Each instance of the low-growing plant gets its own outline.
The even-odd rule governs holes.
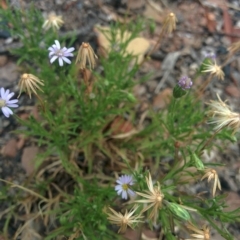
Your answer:
[[[77,54],[74,48],[79,44],[74,36],[58,34],[59,29],[64,23],[62,17],[51,14],[45,22],[40,13],[36,9],[23,10],[9,9],[1,10],[1,15],[8,23],[8,31],[21,42],[22,46],[10,52],[17,57],[21,72],[19,83],[20,98],[25,94],[34,99],[38,108],[39,118],[30,115],[28,119],[20,119],[10,108],[18,108],[18,99],[11,100],[13,93],[1,87],[0,106],[5,117],[13,115],[25,129],[16,131],[23,134],[41,149],[36,159],[36,169],[22,184],[18,185],[2,179],[8,188],[1,189],[0,201],[12,203],[0,215],[5,221],[5,227],[1,230],[6,238],[23,239],[30,236],[47,239],[122,239],[127,227],[135,228],[140,239],[144,228],[148,227],[156,231],[159,239],[180,239],[184,231],[192,239],[211,239],[211,232],[214,228],[224,239],[233,239],[225,224],[240,221],[239,209],[232,211],[226,211],[225,195],[220,195],[221,185],[217,171],[218,162],[204,162],[203,154],[216,147],[222,152],[228,141],[236,141],[235,134],[239,128],[239,113],[235,113],[219,96],[206,105],[202,98],[208,84],[217,78],[223,81],[224,75],[221,66],[216,63],[215,56],[206,56],[192,81],[188,76],[180,76],[172,93],[166,101],[166,106],[162,111],[157,111],[151,107],[143,111],[137,107],[140,101],[133,95],[133,87],[148,80],[149,75],[140,77],[139,71],[167,34],[175,31],[177,19],[173,13],[167,14],[157,43],[140,62],[138,57],[127,50],[128,45],[139,35],[144,26],[144,20],[140,20],[130,25],[115,23],[106,31],[101,32],[109,42],[108,47],[101,56],[95,52],[89,43],[81,43]],[[194,192],[190,187],[200,181],[211,182],[212,186],[205,192]],[[14,236],[9,236],[8,228],[14,219],[18,221],[19,227]],[[45,231],[39,232],[30,226],[40,219]],[[207,79],[198,86],[196,82],[200,75]],[[14,195],[6,191],[11,188],[15,189]],[[176,225],[180,228],[181,232],[176,232]],[[221,140],[222,148],[218,144]]]

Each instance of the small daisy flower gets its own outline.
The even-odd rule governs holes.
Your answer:
[[[193,83],[192,82],[190,78],[186,76],[184,76],[178,81],[178,85],[183,89],[190,89],[191,88]]]
[[[73,47],[69,48],[69,49],[65,47],[61,48],[60,44],[58,40],[55,40],[55,44],[48,48],[49,52],[50,63],[53,63],[57,58],[59,62],[60,67],[61,66],[63,66],[63,61],[69,64],[72,62],[67,58],[69,57],[73,57],[73,54],[70,52],[72,52],[76,49]]]
[[[12,98],[14,94],[13,91],[11,94],[10,92],[7,88],[6,92],[4,88],[1,88],[0,91],[0,106],[2,111],[6,118],[7,116],[7,118],[14,113],[12,111],[9,107],[13,108],[17,108],[19,106],[16,104],[18,101],[18,99],[16,99],[10,100],[11,96]]]
[[[119,177],[117,181],[115,181],[119,184],[115,186],[115,190],[116,190],[118,195],[122,195],[123,200],[124,199],[127,199],[129,195],[130,196],[135,196],[135,192],[130,189],[129,186],[132,186],[134,184],[133,177],[129,175],[124,175],[120,177]]]
[[[42,27],[43,28],[46,30],[50,29],[51,28],[55,30],[58,30],[64,23],[63,19],[62,21],[62,16],[58,16],[53,12],[51,12],[48,16],[44,23]]]

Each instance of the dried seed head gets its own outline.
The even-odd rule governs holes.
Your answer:
[[[168,33],[172,33],[174,29],[175,30],[176,29],[176,25],[177,19],[175,14],[174,13],[170,13],[170,15],[169,13],[165,19],[164,19],[163,23],[162,32]]]
[[[86,67],[87,62],[88,62],[90,69],[94,68],[96,64],[95,58],[96,60],[97,58],[97,57],[94,52],[94,51],[89,43],[87,43],[83,42],[78,51],[77,57],[76,60],[76,64],[79,63],[80,69],[85,69]]]
[[[215,76],[221,80],[224,80],[224,77],[225,75],[221,68],[221,66],[217,65],[216,61],[215,60],[213,61],[209,62],[211,63],[205,64],[203,63],[206,68],[206,70],[201,71],[204,72],[208,72],[212,75]]]
[[[208,122],[211,124],[216,124],[216,126],[214,129],[217,131],[227,127],[233,130],[233,135],[240,127],[240,114],[236,112],[231,111],[230,107],[224,102],[221,99],[217,93],[218,101],[212,100],[207,104],[210,106],[210,110],[206,114],[214,119]]]
[[[185,240],[200,240],[198,239],[205,240],[209,240],[211,235],[210,234],[210,228],[208,226],[204,225],[203,224],[202,229],[200,229],[195,226],[191,223],[188,223],[186,226],[192,233],[189,235],[194,238],[188,239]]]
[[[221,186],[219,178],[217,173],[216,170],[212,169],[205,169],[205,173],[203,177],[202,176],[201,181],[206,178],[208,179],[208,183],[209,182],[213,179],[214,179],[213,187],[213,191],[212,193],[214,198],[216,192],[217,186],[219,190],[221,190]]]
[[[51,28],[55,30],[58,30],[64,23],[63,19],[62,21],[62,16],[58,16],[53,12],[49,14],[42,27],[43,28],[46,30],[49,30],[47,29]]]
[[[162,202],[164,198],[164,195],[161,190],[160,185],[157,181],[157,186],[154,186],[152,180],[150,173],[148,177],[146,177],[146,181],[148,188],[144,193],[139,192],[135,192],[138,193],[136,194],[146,199],[137,200],[134,202],[139,203],[143,203],[147,204],[147,206],[143,208],[142,213],[150,209],[152,209],[148,217],[148,219],[152,219],[155,224],[159,213],[159,209],[163,208],[162,207]]]
[[[143,217],[140,215],[133,215],[137,209],[137,207],[133,208],[129,213],[128,210],[126,210],[124,216],[122,213],[118,212],[117,213],[114,209],[110,208],[108,209],[112,212],[108,212],[108,219],[111,223],[119,226],[120,228],[118,232],[125,232],[128,226],[132,228],[134,224],[136,224],[143,221],[139,220]]]
[[[40,87],[39,85],[44,85],[43,81],[38,78],[35,76],[31,74],[24,73],[21,77],[18,85],[20,89],[20,92],[18,98],[21,95],[22,91],[26,91],[30,98],[31,98],[31,94],[34,93],[36,95],[38,95],[36,91],[37,90],[43,91]]]

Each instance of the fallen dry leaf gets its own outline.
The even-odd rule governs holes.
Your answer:
[[[24,170],[25,170],[27,175],[31,175],[29,174],[33,173],[35,165],[34,159],[36,156],[38,152],[39,148],[35,146],[32,146],[24,148],[21,160],[22,166]]]
[[[4,10],[8,8],[6,1],[7,0],[0,0],[0,5],[3,10],[4,8]]]
[[[232,211],[240,207],[240,197],[238,193],[233,192],[229,192],[226,198],[226,204],[228,207],[224,210],[227,211]]]
[[[115,135],[129,132],[134,129],[134,128],[131,122],[127,120],[126,120],[122,117],[121,116],[117,116],[113,121],[110,126],[111,131],[112,135]]]
[[[15,139],[10,139],[3,148],[2,153],[5,156],[14,158],[15,157],[16,157],[18,149],[17,148],[17,140]]]
[[[129,31],[125,31],[122,35],[120,30],[117,30],[115,37],[114,47],[110,41],[111,37],[110,27],[96,26],[95,29],[96,34],[97,32],[98,43],[100,48],[99,50],[99,54],[105,56],[107,56],[108,52],[115,48],[117,49],[120,44],[125,42],[130,38],[131,34]],[[137,63],[139,63],[143,60],[144,56],[150,47],[150,42],[146,39],[141,37],[137,37],[137,38],[132,39],[129,43],[126,49],[126,53],[124,54],[130,54],[137,57]]]
[[[216,18],[214,14],[215,13],[209,12],[206,8],[206,13],[207,27],[209,32],[215,32],[216,30],[217,23],[216,22]]]
[[[139,1],[133,0],[128,0],[127,3],[127,7],[132,10],[138,9],[143,7],[145,5],[145,1],[143,0],[137,0]]]
[[[8,59],[6,55],[2,55],[1,57],[0,55],[0,67],[1,67],[5,66],[8,60]]]
[[[156,96],[153,101],[153,105],[154,109],[158,109],[157,110],[165,108],[170,102],[170,99],[172,95],[172,89],[168,88],[165,89]]]
[[[229,14],[228,9],[226,5],[225,4],[222,8],[223,14],[223,24],[224,22],[223,28],[225,29],[223,29],[225,34],[227,35],[231,35],[233,31],[233,27],[231,18]],[[232,41],[230,42],[233,42],[233,38],[231,37],[228,38]]]
[[[240,93],[239,89],[235,86],[234,85],[230,85],[228,86],[227,86],[225,90],[227,94],[233,97],[238,98],[240,97]]]

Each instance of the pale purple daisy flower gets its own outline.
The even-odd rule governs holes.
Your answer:
[[[119,196],[120,194],[123,199],[127,199],[129,195],[130,196],[134,196],[136,195],[134,191],[132,191],[129,187],[133,185],[134,184],[133,177],[129,175],[124,175],[120,177],[119,177],[117,181],[116,181],[118,185],[115,186],[115,191],[117,191],[117,193]]]
[[[53,63],[57,58],[59,62],[60,67],[61,66],[63,66],[63,61],[69,64],[72,62],[67,58],[69,57],[73,57],[73,55],[74,54],[70,53],[76,49],[73,47],[69,48],[63,47],[62,49],[58,40],[55,40],[55,44],[48,48],[49,52],[50,63]]]
[[[8,107],[15,108],[19,107],[18,106],[16,103],[18,102],[18,99],[16,99],[10,100],[10,98],[14,95],[13,91],[11,94],[10,92],[7,88],[6,92],[4,88],[1,88],[0,91],[0,106],[2,111],[6,118],[7,116],[7,118],[12,114],[13,114],[12,110]]]
[[[184,76],[178,81],[178,85],[183,89],[190,89],[193,83],[192,82],[190,78],[186,76]]]

